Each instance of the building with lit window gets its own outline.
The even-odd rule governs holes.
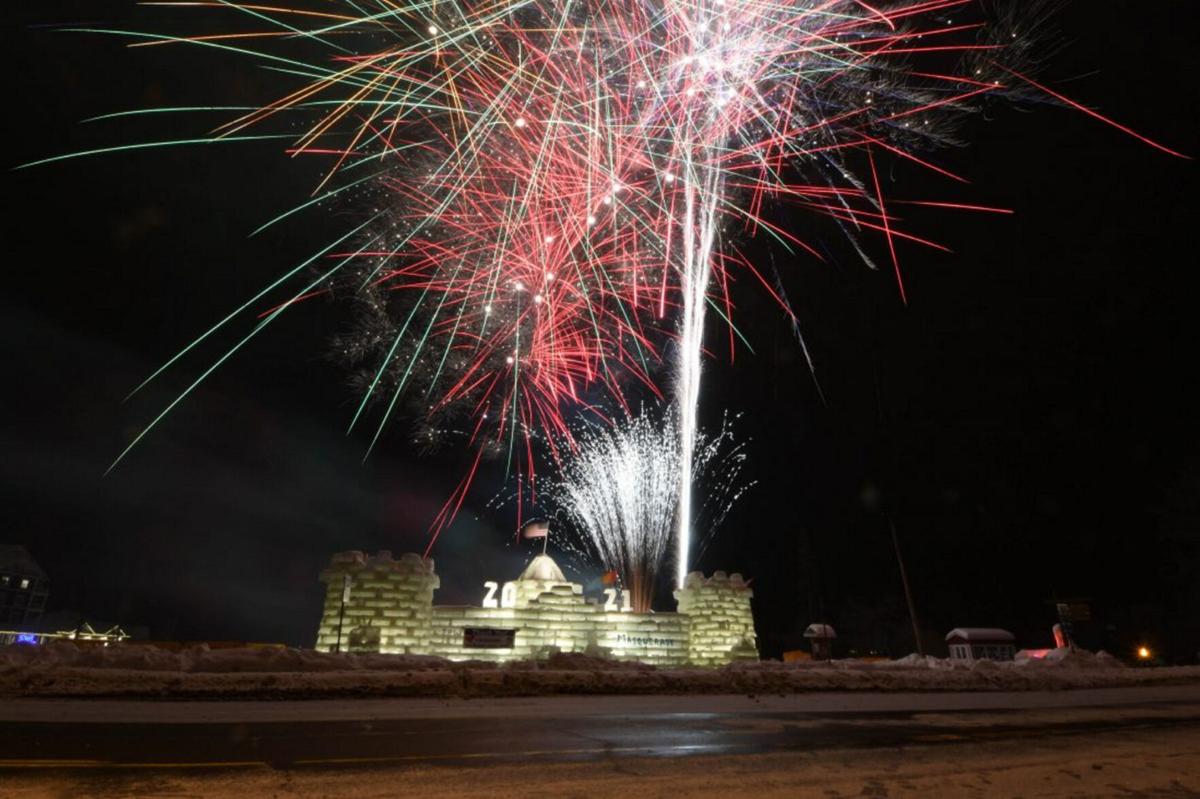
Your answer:
[[[1015,637],[1007,630],[992,628],[955,628],[948,633],[945,639],[948,645],[951,660],[957,661],[972,662],[980,660],[1013,660],[1015,655]]]
[[[0,545],[0,628],[31,629],[41,620],[49,592],[49,581],[46,574],[24,547],[15,545]]]

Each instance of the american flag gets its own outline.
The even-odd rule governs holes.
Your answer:
[[[521,530],[521,537],[525,539],[544,538],[548,537],[549,529],[549,522],[545,521],[531,521],[523,526]]]

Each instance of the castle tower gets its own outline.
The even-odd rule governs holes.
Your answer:
[[[371,557],[359,551],[337,552],[319,578],[327,585],[325,602],[316,645],[318,651],[360,652],[396,654],[427,654],[430,649],[433,592],[441,585],[432,561],[407,552],[397,560],[386,549]]]
[[[707,666],[720,666],[736,660],[758,660],[756,640],[750,601],[754,594],[738,572],[728,576],[722,571],[716,571],[711,578],[705,578],[701,572],[691,572],[685,579],[684,587],[673,592],[678,604],[678,612],[689,617],[688,663],[692,665]]]

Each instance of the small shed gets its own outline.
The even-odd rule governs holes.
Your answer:
[[[831,625],[820,623],[809,624],[802,636],[811,641],[812,660],[832,660],[832,642],[837,637],[834,629]]]
[[[1015,653],[1015,637],[1008,631],[996,628],[955,628],[946,635],[945,639],[949,647],[951,660],[970,662],[978,660],[1013,660]]]

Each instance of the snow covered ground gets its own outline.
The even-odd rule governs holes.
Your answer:
[[[8,647],[0,650],[0,697],[70,697],[231,699],[407,696],[435,698],[564,694],[785,694],[824,691],[989,691],[1048,690],[1200,683],[1200,667],[1129,668],[1104,653],[1053,651],[1044,659],[1021,658],[1011,663],[978,662],[969,666],[936,658],[912,656],[890,662],[835,661],[831,663],[740,663],[717,669],[659,668],[580,655],[556,654],[545,660],[500,665],[477,662],[453,662],[433,656],[337,655],[285,648],[209,649],[203,646],[173,652],[142,645],[101,647],[58,643],[35,647]]]

